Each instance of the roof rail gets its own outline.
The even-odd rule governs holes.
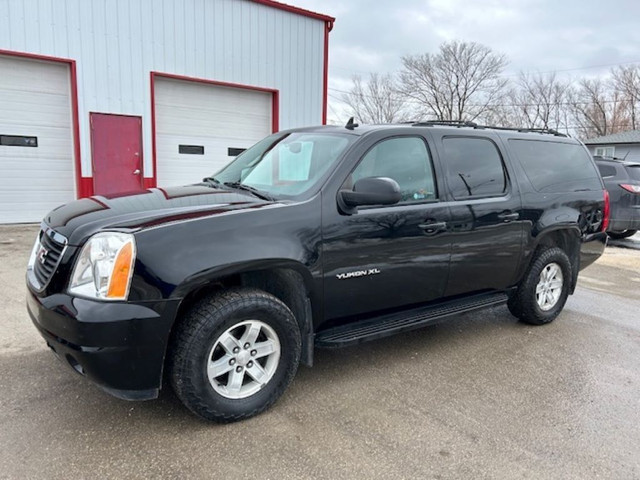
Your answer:
[[[431,120],[423,122],[416,122],[411,126],[427,126],[438,125],[451,126],[470,127],[474,128],[478,126],[476,123],[470,121],[462,120]]]
[[[567,134],[560,133],[556,130],[548,128],[528,128],[508,127],[504,127],[485,125],[480,125],[470,121],[458,120],[433,120],[429,121],[412,123],[412,126],[446,126],[467,127],[477,129],[489,129],[509,131],[514,131],[526,133],[538,133],[549,134],[561,137],[571,137]]]

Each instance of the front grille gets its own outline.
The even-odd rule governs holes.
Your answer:
[[[37,250],[33,271],[40,288],[44,288],[50,280],[59,264],[66,245],[66,239],[60,235],[50,230],[42,230],[39,237],[40,246]]]

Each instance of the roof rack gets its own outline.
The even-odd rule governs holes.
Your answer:
[[[439,125],[446,126],[467,127],[477,129],[490,129],[508,131],[514,131],[526,133],[538,133],[549,134],[561,137],[569,137],[569,135],[561,133],[556,130],[548,128],[528,128],[504,127],[485,125],[480,125],[470,121],[456,120],[431,120],[433,121],[417,122],[412,124],[412,126],[437,126]]]
[[[424,126],[441,125],[447,126],[470,127],[475,128],[479,126],[474,122],[461,120],[460,120],[429,120],[431,121],[418,122],[413,124],[412,126]]]

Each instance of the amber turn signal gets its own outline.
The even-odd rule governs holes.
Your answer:
[[[132,242],[126,242],[121,248],[116,257],[112,274],[110,280],[107,294],[107,298],[116,298],[121,299],[126,298],[132,268],[133,258],[133,246]]]

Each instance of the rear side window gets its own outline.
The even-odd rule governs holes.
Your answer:
[[[626,169],[630,177],[635,180],[639,180],[640,182],[640,165],[636,165],[632,166],[626,166]]]
[[[616,169],[614,166],[603,164],[597,164],[597,166],[599,170],[602,177],[612,177],[616,176]]]
[[[524,169],[527,176],[535,189],[540,192],[556,193],[583,190],[601,190],[602,186],[599,173],[595,168],[590,156],[581,145],[546,141],[511,139],[509,142],[512,150]]]
[[[496,146],[492,141],[482,138],[460,137],[445,137],[443,141],[447,174],[447,181],[452,194],[457,199],[473,197],[496,196],[504,194],[507,186],[506,174],[500,154]]]

